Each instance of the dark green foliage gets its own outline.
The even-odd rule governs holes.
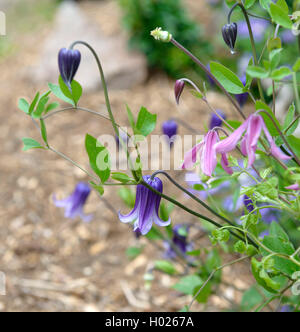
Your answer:
[[[149,67],[162,69],[172,76],[179,76],[187,73],[188,71],[195,70],[195,66],[187,56],[170,44],[159,43],[150,36],[150,32],[157,27],[161,27],[163,30],[167,30],[181,43],[187,48],[191,50],[205,62],[208,61],[208,56],[211,52],[211,47],[205,39],[199,26],[189,18],[183,6],[181,0],[119,0],[121,6],[124,12],[124,24],[130,34],[130,47],[142,51],[147,57]]]

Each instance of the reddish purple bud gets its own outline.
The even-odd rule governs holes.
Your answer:
[[[177,80],[175,84],[175,96],[177,104],[179,104],[180,97],[183,91],[185,84],[186,83],[182,80]]]
[[[81,60],[81,53],[77,50],[62,48],[59,53],[58,57],[58,61],[60,74],[63,80],[68,87],[70,87],[73,80],[79,67]]]

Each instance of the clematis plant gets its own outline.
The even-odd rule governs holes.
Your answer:
[[[181,107],[180,101],[187,86],[191,86],[195,101],[205,107],[210,119],[210,123],[188,123],[182,118],[160,124],[163,131],[169,138],[177,134],[180,125],[196,137],[197,144],[186,152],[181,169],[179,161],[174,172],[167,169],[150,171],[143,165],[144,159],[139,144],[149,140],[161,118],[142,107],[137,115],[127,106],[129,129],[124,136],[123,124],[117,122],[112,108],[101,62],[93,47],[84,41],[75,41],[69,48],[59,51],[58,64],[60,75],[57,84],[50,83],[48,91],[36,94],[31,103],[22,97],[19,102],[19,108],[33,120],[41,135],[41,143],[31,138],[23,138],[24,150],[42,149],[56,154],[83,171],[90,184],[79,184],[71,196],[63,201],[53,200],[57,206],[65,208],[65,216],[70,219],[77,216],[87,219],[82,210],[92,188],[98,193],[108,209],[115,213],[117,219],[130,226],[123,236],[129,237],[133,233],[136,240],[144,237],[158,249],[163,248],[164,260],[151,258],[153,269],[144,277],[149,291],[149,282],[155,282],[156,272],[166,273],[179,279],[173,288],[187,296],[187,304],[183,310],[190,311],[195,302],[206,303],[212,294],[223,295],[220,285],[223,281],[221,273],[223,268],[237,264],[248,264],[255,281],[242,296],[242,303],[234,303],[233,309],[244,311],[278,310],[287,305],[291,311],[299,311],[300,237],[300,140],[296,135],[300,119],[299,76],[300,58],[293,59],[289,66],[281,66],[283,50],[278,31],[282,28],[294,31],[293,26],[298,25],[298,12],[293,12],[297,6],[290,8],[285,0],[275,1],[239,1],[231,0],[226,24],[218,26],[227,47],[239,57],[239,26],[230,19],[238,6],[245,20],[243,26],[247,27],[252,54],[244,78],[240,78],[233,69],[215,61],[205,64],[176,40],[172,33],[159,27],[150,33],[158,42],[169,43],[168,47],[176,47],[197,64],[210,85],[197,83],[188,78],[179,78],[175,83],[174,107]],[[87,133],[84,143],[91,172],[49,144],[46,122],[48,118],[71,110],[95,115],[101,121],[109,121],[114,131],[113,141],[122,147],[119,151],[126,159],[127,171],[113,168],[114,152],[109,145]],[[88,48],[96,59],[105,98],[107,113],[89,109],[78,105],[84,89],[74,79],[81,60],[79,46]],[[294,100],[286,111],[284,122],[277,118],[278,89],[283,84],[291,84],[294,92]],[[250,15],[255,15],[256,19],[266,21],[270,34],[263,49],[258,51]],[[123,214],[107,200],[105,190],[108,185],[112,188],[121,187],[120,196],[131,210],[129,214]],[[214,109],[207,86],[217,89],[227,98],[231,113]],[[50,99],[53,95],[70,106],[58,110],[59,105]],[[189,218],[188,228],[181,226],[186,224],[184,218]],[[142,251],[142,246],[133,250],[138,253]],[[168,184],[163,191],[163,180]],[[195,173],[184,172],[193,168]],[[180,180],[185,177],[186,182],[180,184]]]

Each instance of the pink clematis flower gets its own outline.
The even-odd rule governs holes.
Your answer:
[[[253,114],[236,130],[227,138],[222,141],[217,143],[215,147],[216,153],[227,153],[235,149],[242,137],[241,145],[241,149],[243,154],[248,157],[248,166],[252,166],[255,160],[255,155],[259,139],[262,132],[263,131],[270,145],[270,151],[273,156],[279,159],[284,160],[288,160],[292,158],[283,153],[276,145],[274,141],[263,120],[262,116],[255,114]],[[243,136],[244,132],[246,134]]]
[[[191,149],[185,156],[183,166],[182,164],[182,169],[189,169],[193,167],[197,160],[198,154],[200,158],[200,166],[203,173],[204,174],[211,177],[217,165],[217,156],[215,148],[216,143],[219,141],[219,136],[214,130],[210,130],[205,136],[203,141],[198,144]],[[226,153],[223,153],[221,159],[221,163],[225,171],[229,174],[233,174],[233,172],[229,165]]]
[[[295,184],[287,187],[285,188],[289,190],[299,191],[300,189],[300,188],[299,184]]]

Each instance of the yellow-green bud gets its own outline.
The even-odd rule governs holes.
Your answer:
[[[167,31],[163,31],[162,28],[156,28],[155,30],[151,31],[151,36],[155,37],[154,38],[154,39],[167,43],[171,41],[172,37],[172,35]]]

